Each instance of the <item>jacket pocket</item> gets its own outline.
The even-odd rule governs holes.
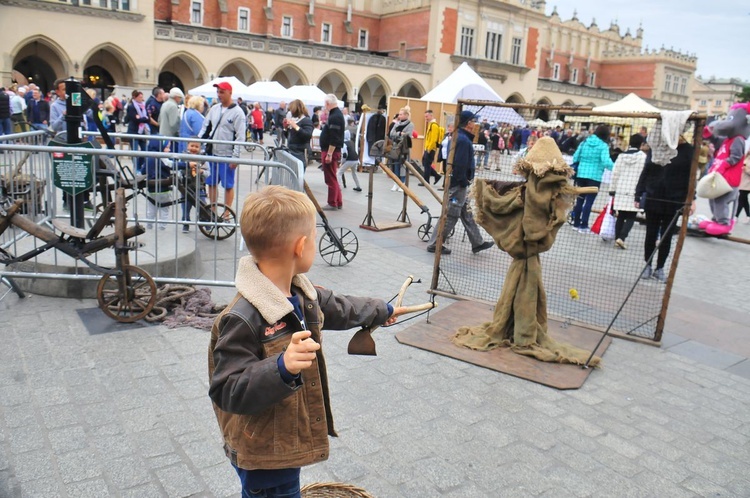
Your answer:
[[[249,453],[264,456],[272,455],[279,456],[288,455],[311,450],[313,445],[311,426],[306,400],[306,394],[304,389],[300,389],[295,393],[262,413],[248,418],[243,430],[244,437]]]

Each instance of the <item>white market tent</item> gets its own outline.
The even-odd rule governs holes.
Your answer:
[[[612,103],[600,106],[594,107],[592,111],[601,112],[632,112],[636,113],[645,112],[650,112],[659,113],[660,110],[642,99],[637,95],[633,93],[630,93],[622,99]]]
[[[230,76],[226,77],[218,77],[209,82],[189,90],[187,93],[191,95],[199,95],[208,98],[217,98],[217,89],[213,86],[215,84],[226,81],[232,86],[232,95],[233,99],[240,97],[246,100],[247,96],[247,86],[234,76]]]
[[[326,93],[316,86],[314,85],[295,85],[286,90],[286,98],[287,102],[297,99],[302,100],[308,108],[315,106],[324,106]],[[343,108],[344,102],[339,99],[338,104],[339,108]]]
[[[505,102],[485,80],[480,77],[465,61],[449,76],[426,94],[419,100],[442,103],[456,103],[460,99]],[[526,122],[516,111],[510,108],[501,108],[485,108],[480,111],[481,115],[498,122],[506,122],[511,124],[524,126]]]
[[[528,126],[536,128],[547,127],[548,127],[548,123],[545,121],[541,119],[538,118],[528,122]]]
[[[269,104],[276,104],[287,100],[287,89],[277,81],[256,81],[247,87],[246,92],[246,97],[242,96],[243,99],[249,102],[259,102]]]
[[[505,102],[465,61],[450,75],[420,99],[424,101],[446,103],[456,103],[458,99],[483,100]]]
[[[659,113],[660,110],[642,99],[634,93],[630,93],[622,99],[612,103],[595,107],[591,110],[595,112],[630,113]],[[569,115],[565,117],[565,122],[590,123],[605,123],[615,125],[623,125],[627,126],[633,124],[634,118],[601,116]],[[643,125],[652,125],[656,120],[639,118]]]

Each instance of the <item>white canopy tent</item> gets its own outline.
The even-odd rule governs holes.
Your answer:
[[[547,122],[541,119],[538,118],[528,122],[528,125],[535,128],[548,127],[548,126]]]
[[[444,103],[456,103],[460,99],[505,102],[485,80],[474,71],[465,61],[450,75],[420,99],[424,101]],[[479,111],[482,116],[497,122],[523,126],[527,123],[516,111],[510,108],[485,108]]]
[[[622,99],[612,103],[600,106],[594,107],[592,111],[601,112],[631,112],[635,113],[640,112],[651,112],[658,113],[660,110],[642,99],[637,95],[633,93],[630,93]]]
[[[208,98],[217,98],[217,90],[214,86],[215,84],[226,81],[232,86],[232,95],[233,99],[240,97],[247,100],[247,86],[234,76],[230,76],[226,77],[218,77],[209,82],[189,90],[187,93],[191,95],[199,95]]]
[[[287,89],[277,81],[256,81],[247,87],[246,92],[247,97],[243,96],[241,97],[250,103],[255,102],[259,102],[267,104],[277,104],[283,101],[287,101]]]
[[[634,93],[631,93],[616,102],[595,107],[591,110],[595,112],[628,113],[659,113],[660,110],[642,99]],[[606,116],[570,115],[565,116],[565,122],[584,123],[604,123],[612,125],[617,125],[630,126],[635,118]],[[647,119],[639,118],[641,125],[650,127],[655,121],[654,119]]]
[[[315,106],[324,106],[326,93],[316,86],[314,85],[295,85],[286,90],[286,98],[287,102],[297,99],[302,100],[308,108]],[[338,99],[338,108],[344,108],[344,102]]]

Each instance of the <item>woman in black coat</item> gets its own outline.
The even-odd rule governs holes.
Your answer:
[[[644,246],[645,251],[644,258],[647,263],[656,247],[657,238],[661,239],[657,259],[656,269],[652,270],[651,266],[647,266],[640,277],[646,279],[652,277],[661,282],[667,281],[663,269],[671,249],[671,240],[677,223],[672,223],[676,213],[680,212],[685,205],[689,186],[693,151],[693,147],[680,137],[676,156],[667,164],[663,166],[652,162],[650,154],[642,171],[635,192],[635,207],[644,209],[646,218],[646,236]],[[693,199],[690,214],[695,211],[695,203]]]
[[[309,116],[305,105],[301,100],[297,99],[289,103],[289,108],[292,118],[288,118],[284,120],[284,127],[288,130],[289,134],[287,144],[290,153],[304,163],[302,167],[306,168],[307,164],[306,152],[309,147],[313,131],[313,123]]]

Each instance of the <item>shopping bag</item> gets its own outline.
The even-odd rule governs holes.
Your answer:
[[[604,209],[600,212],[591,228],[591,231],[601,236],[605,240],[610,240],[614,239],[614,217],[612,214],[612,209],[614,197],[611,197]],[[608,231],[604,233],[605,223],[607,223],[606,227]],[[611,219],[608,221],[607,221],[609,217]],[[611,222],[611,229],[609,226]]]
[[[611,197],[612,200],[608,206],[606,210],[599,234],[602,240],[606,241],[610,241],[614,240],[615,236],[615,229],[616,219],[612,212],[613,203],[614,197]]]

